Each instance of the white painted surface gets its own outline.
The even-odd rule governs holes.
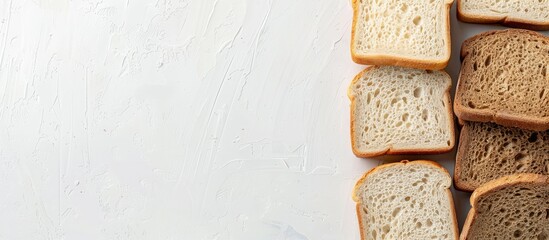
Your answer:
[[[0,0],[0,190],[0,239],[355,239],[359,237],[351,191],[355,182],[365,171],[387,159],[436,159],[452,170],[454,155],[386,157],[370,160],[356,159],[350,151],[347,87],[351,79],[364,67],[351,62],[349,45],[352,10],[348,0],[151,0]],[[459,67],[458,49],[463,39],[487,29],[500,27],[464,24],[456,21],[453,8],[453,54],[449,72],[456,79]],[[460,193],[455,195],[460,225],[468,208],[468,194]]]

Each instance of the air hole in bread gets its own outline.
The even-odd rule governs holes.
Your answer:
[[[513,236],[513,237],[518,238],[522,236],[522,231],[517,229],[517,230],[514,231]]]
[[[469,101],[468,104],[469,107],[472,108],[476,108],[475,104],[471,101]]]
[[[404,113],[402,116],[402,120],[403,122],[407,122],[409,118],[409,114],[408,113]]]
[[[420,24],[422,19],[421,16],[416,16],[413,20],[414,25],[419,25]]]
[[[405,3],[403,3],[401,7],[401,11],[404,12],[406,12],[408,9],[408,5]]]
[[[385,234],[389,233],[390,229],[391,229],[389,225],[384,225],[382,228],[382,229],[384,233]]]
[[[528,156],[526,154],[522,153],[517,153],[514,158],[516,162],[517,161],[520,162],[525,160]]]
[[[427,121],[429,117],[429,113],[427,109],[424,109],[422,112],[422,119],[425,121]]]
[[[419,98],[421,96],[422,92],[422,88],[420,87],[419,87],[415,89],[414,92],[414,97]]]
[[[490,65],[491,61],[491,55],[487,56],[487,57],[485,61],[485,66],[488,67]]]
[[[528,139],[529,142],[532,143],[537,141],[538,139],[538,134],[537,132],[533,132]]]

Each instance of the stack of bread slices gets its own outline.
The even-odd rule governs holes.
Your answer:
[[[359,157],[374,157],[387,154],[437,154],[451,151],[455,145],[454,112],[461,128],[453,179],[458,190],[473,192],[470,201],[472,206],[460,236],[450,188],[452,178],[446,169],[434,162],[426,160],[385,164],[369,170],[357,183],[353,192],[362,239],[549,239],[549,38],[531,30],[549,30],[549,0],[524,1],[518,0],[457,0],[457,17],[464,22],[485,23],[500,23],[507,26],[530,29],[512,29],[484,32],[465,41],[461,49],[462,64],[452,110],[451,95],[452,79],[443,69],[448,65],[451,51],[450,9],[454,0],[353,0],[354,12],[351,43],[351,56],[356,63],[370,65],[356,76],[349,88],[348,94],[351,101],[351,140],[353,153]]]

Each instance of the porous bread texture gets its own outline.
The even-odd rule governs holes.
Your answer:
[[[463,61],[457,88],[454,109],[457,116],[463,120],[482,122],[493,122],[506,126],[540,131],[549,129],[549,38],[535,32],[526,30],[510,29],[506,30],[485,32],[463,42],[461,54]]]
[[[523,173],[549,174],[549,131],[533,131],[501,126],[493,123],[469,122],[465,122],[461,132],[460,142],[456,158],[454,179],[456,188],[467,191],[473,191],[481,185],[492,180],[508,175]]]
[[[353,152],[360,157],[369,157],[387,154],[422,153],[438,153],[450,151],[455,143],[453,118],[449,93],[451,86],[451,79],[447,73],[440,71],[430,71],[390,66],[377,66],[368,68],[356,76],[349,89],[349,97],[351,101],[351,135]]]
[[[449,11],[453,0],[414,0],[410,1],[388,0],[353,0],[354,11],[351,46],[351,52],[354,61],[361,64],[376,65],[393,65],[435,70],[444,69],[448,63],[451,52],[451,45]]]
[[[549,30],[549,0],[457,0],[457,6],[458,18],[463,21],[477,23],[501,23],[505,25],[531,29],[536,30]]]
[[[464,240],[521,239],[530,239],[545,240],[549,239],[549,177],[545,175],[527,174],[520,174],[503,177],[480,186],[472,195],[470,200],[472,206],[464,226],[460,239]]]
[[[458,239],[457,223],[452,196],[450,191],[451,179],[447,171],[439,165],[430,161],[401,161],[403,162],[381,165],[371,170],[362,177],[355,186],[353,198],[357,205],[357,212],[362,239]]]

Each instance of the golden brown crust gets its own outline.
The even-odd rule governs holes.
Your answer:
[[[355,97],[352,93],[352,86],[367,72],[381,67],[379,66],[369,66],[359,73],[355,77],[352,81],[347,94],[351,102],[350,120],[350,125],[352,150],[356,157],[365,158],[386,155],[419,154],[437,154],[446,153],[450,151],[454,148],[455,144],[455,126],[454,122],[451,98],[451,83],[447,88],[445,93],[443,97],[446,102],[447,109],[449,118],[450,132],[450,146],[443,148],[435,148],[413,149],[395,149],[390,143],[387,148],[383,150],[375,152],[363,152],[359,151],[356,145],[354,128],[355,116],[354,111],[356,102],[355,101]],[[444,71],[440,71],[446,74],[450,79],[450,76]]]
[[[461,166],[462,158],[469,146],[470,139],[469,138],[469,128],[467,124],[464,124],[461,130],[460,136],[456,158],[454,170],[454,184],[455,188],[462,191],[466,191],[471,192],[475,190],[475,187],[470,184],[466,182],[461,181]]]
[[[539,118],[528,118],[504,112],[500,112],[488,109],[473,109],[463,105],[460,92],[462,87],[461,80],[462,74],[461,71],[458,80],[454,102],[454,111],[457,117],[461,120],[480,122],[493,122],[503,126],[520,128],[537,131],[542,131],[549,130],[549,117]],[[479,34],[468,39],[463,42],[460,55],[462,62],[462,72],[463,70],[463,63],[466,57],[470,54],[471,48],[478,39],[486,36],[498,34],[504,34],[508,32],[512,32],[515,34],[528,34],[537,37],[547,38],[547,37],[539,33],[528,30],[518,29],[509,29],[505,30],[499,30],[489,31]]]
[[[357,203],[356,208],[359,225],[361,240],[365,240],[365,234],[362,227],[363,226],[362,217],[363,219],[361,208],[361,200],[359,195],[360,188],[363,184],[367,177],[371,174],[383,169],[393,167],[399,165],[413,164],[422,165],[432,166],[436,167],[440,169],[444,172],[450,177],[449,173],[444,167],[437,163],[432,161],[426,160],[419,160],[411,161],[407,160],[403,160],[398,162],[381,165],[373,168],[368,171],[359,179],[355,185],[352,196],[353,200]],[[450,188],[446,189],[449,198],[451,211],[454,225],[454,239],[457,239],[459,235],[458,230],[457,215],[456,217],[455,207],[452,194]]]
[[[362,204],[358,203],[356,205],[356,210],[358,219],[358,223],[359,229],[361,240],[365,240],[365,233],[362,227],[363,225],[363,218],[362,214],[361,205]]]
[[[446,0],[445,5],[446,3],[446,30],[447,34],[446,38],[448,55],[443,61],[434,61],[419,59],[406,58],[406,57],[390,55],[360,55],[355,52],[354,43],[358,13],[358,4],[359,0],[353,0],[352,4],[353,8],[352,34],[351,39],[351,54],[353,61],[359,64],[372,65],[387,65],[408,67],[420,69],[435,70],[440,70],[445,68],[448,64],[451,54],[451,42],[450,19],[450,9],[454,0]]]
[[[477,216],[475,212],[470,210],[465,221],[460,237],[460,240],[466,240],[466,236],[467,236],[470,230],[471,225],[474,220],[475,220]]]
[[[510,186],[521,184],[530,184],[534,186],[539,185],[545,185],[549,184],[549,176],[537,174],[524,173],[522,174],[518,174],[501,177],[501,178],[487,182],[476,189],[471,196],[470,200],[471,208],[469,212],[462,231],[460,238],[462,240],[466,240],[470,231],[472,225],[478,214],[477,214],[476,210],[478,202],[481,198],[490,194],[494,192]]]
[[[540,31],[549,30],[549,21],[545,22],[538,22],[527,19],[518,18],[510,17],[500,17],[480,15],[468,14],[464,13],[462,10],[461,0],[457,0],[457,16],[459,20],[463,22],[485,24],[500,24],[506,26],[527,29]]]

